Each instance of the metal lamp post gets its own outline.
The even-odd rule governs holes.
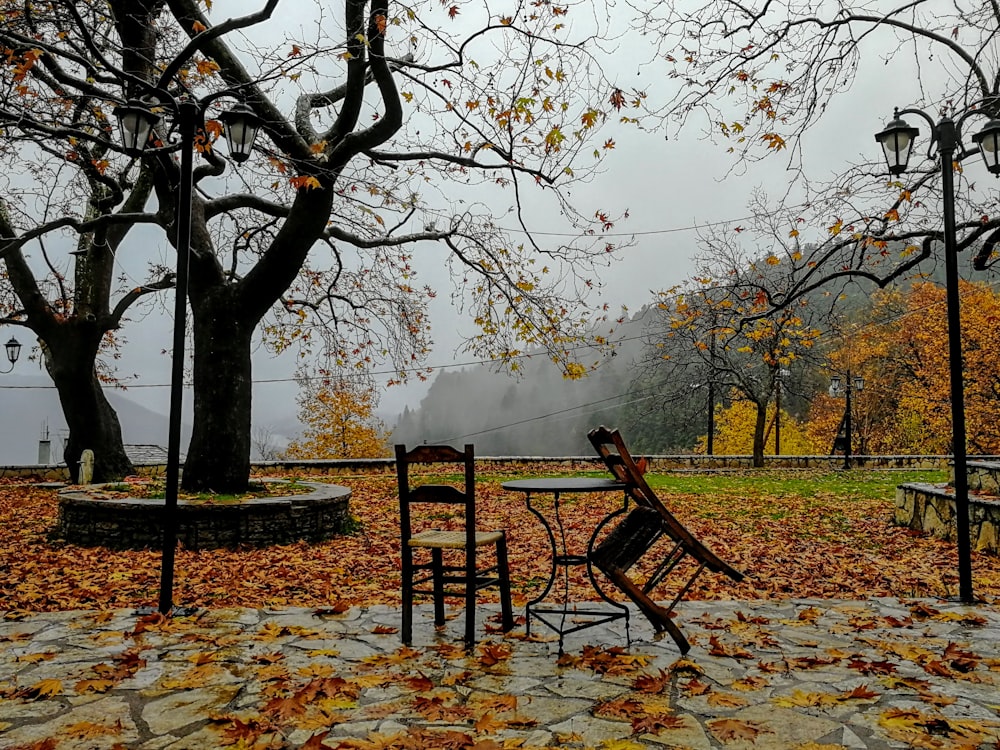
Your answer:
[[[852,398],[852,392],[860,392],[864,390],[865,382],[863,376],[856,376],[852,377],[849,369],[846,374],[846,386],[842,385],[842,378],[838,375],[831,376],[829,395],[836,398],[845,396],[845,411],[841,423],[844,427],[845,440],[844,445],[845,456],[844,469],[851,469],[851,456],[853,437],[853,428],[852,421],[853,417]]]
[[[10,367],[4,370],[0,370],[0,373],[6,374],[12,372],[15,365],[19,357],[22,346],[16,338],[11,337],[5,345],[6,355],[10,363]]]
[[[171,114],[180,139],[177,145],[167,145],[165,150],[180,150],[180,174],[176,221],[176,241],[177,259],[167,461],[161,571],[158,611],[166,616],[173,611],[174,566],[178,528],[177,501],[178,497],[187,295],[191,232],[194,142],[197,129],[204,126],[205,108],[217,95],[198,101],[186,99],[178,100],[162,89],[154,89],[144,100],[133,100],[115,109],[114,114],[118,117],[124,150],[138,155],[145,151],[154,129],[162,118],[156,110],[164,110]],[[244,104],[220,115],[230,148],[230,159],[240,164],[249,158],[260,124],[259,118]]]
[[[946,116],[937,121],[920,109],[895,110],[893,120],[874,137],[883,149],[891,175],[902,175],[906,170],[914,141],[919,133],[918,129],[910,126],[902,119],[902,115],[913,114],[925,119],[931,129],[931,150],[928,155],[933,157],[933,146],[937,145],[942,177],[947,309],[953,452],[959,587],[959,599],[966,604],[974,601],[972,574],[967,467],[967,454],[957,257],[955,214],[954,167],[958,150],[958,162],[970,153],[962,146],[961,127],[971,115],[988,114],[972,107],[986,102],[976,102],[956,120]],[[1000,177],[1000,120],[993,118],[971,139],[977,144],[990,173]]]
[[[780,456],[780,440],[781,418],[781,395],[784,378],[788,377],[791,374],[789,369],[781,368],[776,372],[775,383],[775,401],[776,405],[775,414],[775,456]]]

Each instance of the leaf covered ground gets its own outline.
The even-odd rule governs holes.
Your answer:
[[[954,545],[891,525],[895,484],[909,478],[902,474],[839,473],[832,482],[829,475],[782,474],[777,472],[747,475],[723,482],[709,477],[690,477],[672,485],[662,478],[660,494],[682,522],[729,563],[749,574],[740,585],[710,574],[702,575],[687,595],[688,599],[866,598],[872,596],[929,597],[955,594],[957,564]],[[204,607],[322,606],[399,603],[398,513],[395,474],[377,471],[328,478],[353,490],[351,510],[359,523],[357,532],[318,544],[301,543],[264,549],[178,551],[176,566],[175,602]],[[0,485],[0,600],[6,610],[45,611],[134,607],[156,603],[160,555],[158,551],[114,551],[66,544],[49,536],[57,515],[57,492],[22,481]],[[522,497],[500,488],[507,476],[480,469],[477,486],[481,527],[508,529],[515,604],[522,604],[540,591],[549,571],[549,544],[539,523],[527,510]],[[561,513],[570,550],[582,550],[600,518],[621,504],[620,495],[565,496]],[[1000,594],[1000,567],[995,556],[974,555],[975,594],[992,600]],[[573,602],[596,598],[582,568],[573,570],[564,594]],[[555,467],[540,467],[536,473],[552,475]],[[537,498],[543,508],[552,500]],[[671,585],[659,590],[665,598]]]

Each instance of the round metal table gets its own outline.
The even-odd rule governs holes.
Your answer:
[[[626,606],[610,599],[601,588],[596,579],[588,555],[601,529],[612,519],[625,512],[628,505],[627,484],[614,479],[581,477],[552,477],[513,480],[502,483],[503,489],[524,494],[528,510],[537,517],[545,530],[550,543],[552,555],[549,579],[539,595],[527,603],[525,610],[526,635],[530,635],[531,620],[533,616],[559,635],[559,652],[563,651],[563,638],[567,634],[620,619],[625,619],[626,639],[629,640],[629,611]],[[620,492],[623,498],[621,506],[605,516],[597,525],[589,539],[586,552],[574,553],[568,549],[562,515],[560,497],[565,494],[604,493]],[[584,564],[594,590],[612,609],[579,608],[568,603],[569,567]],[[561,605],[542,606],[555,584],[560,567],[563,571],[564,595]],[[532,501],[532,495],[551,495],[553,499],[551,514],[556,526],[554,530],[550,519]],[[557,542],[556,530],[560,536]]]

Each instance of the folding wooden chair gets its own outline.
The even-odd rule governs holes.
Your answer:
[[[475,643],[476,601],[478,591],[489,586],[499,586],[503,631],[511,630],[513,623],[505,531],[476,531],[474,448],[468,443],[462,452],[447,445],[429,446],[424,444],[408,452],[403,444],[395,446],[400,505],[402,574],[402,641],[409,645],[412,640],[413,601],[415,596],[433,597],[436,626],[444,625],[444,602],[446,598],[463,598],[465,603],[465,643],[470,646]],[[409,470],[413,464],[457,463],[464,469],[464,482],[461,487],[445,484],[414,483]],[[417,528],[420,519],[411,514],[412,505],[433,504],[435,517],[441,516],[442,506],[453,506],[454,513],[448,528]],[[496,564],[487,567],[477,565],[477,550],[487,546],[495,546]],[[430,550],[430,560],[414,561],[414,550]]]
[[[629,452],[619,431],[600,426],[588,433],[588,437],[614,477],[627,485],[626,491],[637,504],[590,553],[591,561],[636,604],[658,632],[668,631],[683,654],[690,648],[687,640],[669,616],[672,611],[704,569],[726,575],[736,582],[743,580],[743,574],[725,563],[695,537],[674,517],[645,480],[642,471]],[[696,564],[695,571],[680,588],[669,605],[664,607],[655,603],[648,594],[688,555]],[[668,538],[673,546],[642,585],[635,583],[626,574],[662,537]]]

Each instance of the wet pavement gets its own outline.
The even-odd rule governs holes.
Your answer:
[[[0,748],[41,750],[127,748],[183,750],[220,747],[263,748],[600,748],[618,750],[642,747],[725,748],[993,748],[1000,737],[1000,608],[995,604],[971,606],[929,600],[880,599],[869,601],[792,600],[788,601],[681,602],[677,620],[693,645],[683,658],[670,638],[656,640],[649,624],[633,612],[628,645],[623,619],[568,635],[561,656],[555,635],[533,622],[531,639],[525,637],[523,622],[508,636],[495,632],[495,608],[483,607],[480,642],[469,653],[460,647],[461,609],[439,633],[422,606],[415,621],[413,648],[399,644],[399,610],[382,606],[360,609],[204,610],[187,617],[141,616],[132,611],[0,614]]]

